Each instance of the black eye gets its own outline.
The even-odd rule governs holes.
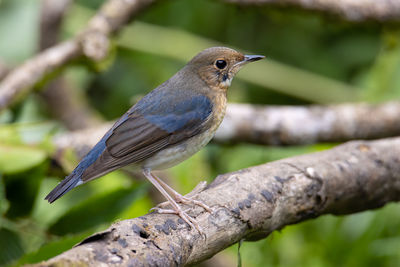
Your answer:
[[[225,60],[218,60],[215,62],[215,66],[220,69],[224,69],[226,67],[227,63]]]

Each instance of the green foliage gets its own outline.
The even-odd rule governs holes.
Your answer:
[[[11,63],[17,63],[28,58],[33,54],[37,44],[37,33],[39,17],[38,1],[28,0],[2,0],[0,3],[0,36],[2,36],[0,44],[0,57],[1,59]]]
[[[95,63],[80,60],[62,70],[65,79],[79,90],[78,94],[88,97],[90,103],[106,119],[115,119],[123,113],[144,94],[167,79],[197,52],[209,46],[224,45],[268,56],[267,60],[249,66],[239,73],[229,92],[229,101],[265,104],[282,104],[333,103],[355,101],[384,101],[400,98],[400,33],[398,25],[383,25],[371,22],[351,24],[334,17],[292,9],[264,7],[240,7],[219,1],[199,0],[161,1],[139,16],[139,20],[127,26],[111,43],[109,56],[103,61]],[[52,139],[54,135],[65,130],[61,122],[55,120],[41,97],[36,91],[14,107],[0,114],[0,266],[33,263],[50,258],[68,249],[93,232],[104,229],[114,221],[144,215],[154,204],[148,194],[149,185],[119,171],[114,172],[70,192],[52,205],[43,200],[46,195],[76,164],[76,155],[70,150],[55,155]],[[342,217],[326,216],[286,228],[259,242],[244,242],[240,249],[243,266],[396,266],[400,261],[400,207],[392,204],[381,209]],[[283,158],[330,148],[334,144],[321,144],[298,147],[271,147],[243,144],[232,146],[211,144],[190,159],[162,174],[169,178],[172,186],[182,193],[189,192],[199,181],[206,180],[211,181],[216,175]],[[39,0],[0,0],[0,60],[12,66],[33,55],[38,43]],[[104,1],[96,0],[76,0],[66,16],[61,38],[67,38],[81,31],[87,21]],[[237,246],[221,252],[233,262],[237,261]],[[51,75],[36,86],[42,86]]]
[[[119,214],[124,210],[140,196],[145,192],[145,187],[141,186],[140,188],[131,187],[124,189],[118,189],[112,192],[91,198],[75,206],[75,207],[68,211],[55,223],[49,228],[49,232],[56,235],[62,235],[78,233],[102,224],[118,219]]]
[[[47,156],[44,151],[36,148],[32,148],[25,146],[14,146],[0,145],[0,172],[6,174],[10,174],[23,171],[28,170],[37,165],[45,160]]]
[[[22,256],[24,252],[21,240],[19,234],[6,228],[2,228],[1,230],[0,228],[0,247],[2,251],[0,255],[0,265],[3,265]]]

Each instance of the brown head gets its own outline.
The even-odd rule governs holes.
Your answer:
[[[199,75],[201,79],[207,83],[207,85],[213,89],[218,89],[225,90],[229,87],[234,76],[245,63],[256,61],[264,58],[264,56],[258,55],[245,55],[232,49],[225,47],[213,47],[204,50],[198,54],[186,65]]]

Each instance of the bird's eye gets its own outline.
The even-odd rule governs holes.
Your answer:
[[[216,60],[215,65],[216,67],[220,69],[224,69],[226,67],[227,63],[225,60]]]

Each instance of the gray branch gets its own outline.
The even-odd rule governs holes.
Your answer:
[[[249,6],[247,5],[263,6],[267,5],[284,6],[291,6],[300,7],[308,10],[321,11],[338,15],[350,21],[357,21],[374,20],[383,22],[388,21],[400,21],[400,1],[394,0],[315,0],[223,0],[226,2]]]
[[[259,106],[240,104],[229,104],[227,114],[214,139],[219,142],[245,142],[272,145],[291,145],[310,144],[324,142],[339,142],[360,139],[375,139],[400,135],[400,102],[390,102],[381,104],[366,104],[366,103],[323,106],[314,105],[310,106]]]
[[[40,31],[39,50],[43,50],[52,46],[57,42],[62,20],[68,8],[71,3],[71,0],[60,0],[56,1],[50,0],[41,0],[40,17]]]
[[[269,145],[299,145],[323,142],[337,142],[360,139],[375,139],[400,135],[400,102],[390,102],[378,105],[368,104],[349,104],[326,106],[256,106],[244,104],[229,104],[225,118],[217,132],[214,141],[225,143],[245,142]],[[59,150],[67,148],[74,148],[81,157],[91,149],[113,123],[109,122],[97,127],[60,135],[55,137],[54,141]]]
[[[19,97],[29,92],[34,86],[38,82],[46,75],[75,60],[82,56],[85,56],[90,59],[96,61],[103,59],[108,54],[109,46],[109,36],[117,32],[127,23],[141,11],[155,1],[153,0],[134,0],[130,1],[124,0],[109,0],[102,6],[100,10],[89,22],[86,29],[74,39],[66,41],[45,50],[10,72],[0,83],[0,111],[6,108],[14,102]]]
[[[192,209],[188,212],[196,219],[206,235],[205,239],[195,230],[189,228],[184,222],[173,215],[151,213],[140,217],[115,223],[106,230],[89,237],[73,248],[56,257],[41,263],[37,266],[65,266],[69,265],[80,266],[108,266],[114,264],[126,266],[179,266],[196,263],[204,260],[242,239],[253,240],[264,238],[274,231],[281,229],[287,225],[293,224],[325,214],[347,214],[381,207],[390,201],[400,201],[400,137],[375,141],[353,141],[330,150],[286,159],[221,175],[196,195],[196,199],[202,200],[214,210],[211,214],[199,208]]]
[[[10,70],[9,67],[5,66],[7,65],[5,64],[0,60],[0,81],[8,74]]]
[[[99,124],[100,120],[90,106],[83,94],[79,94],[77,89],[72,86],[62,75],[57,78],[49,82],[41,92],[41,96],[47,104],[52,115],[59,120],[70,130],[76,130],[95,126]],[[54,45],[58,42],[58,38],[63,18],[72,0],[60,0],[56,1],[52,0],[41,0],[40,33],[39,50],[42,51]]]

